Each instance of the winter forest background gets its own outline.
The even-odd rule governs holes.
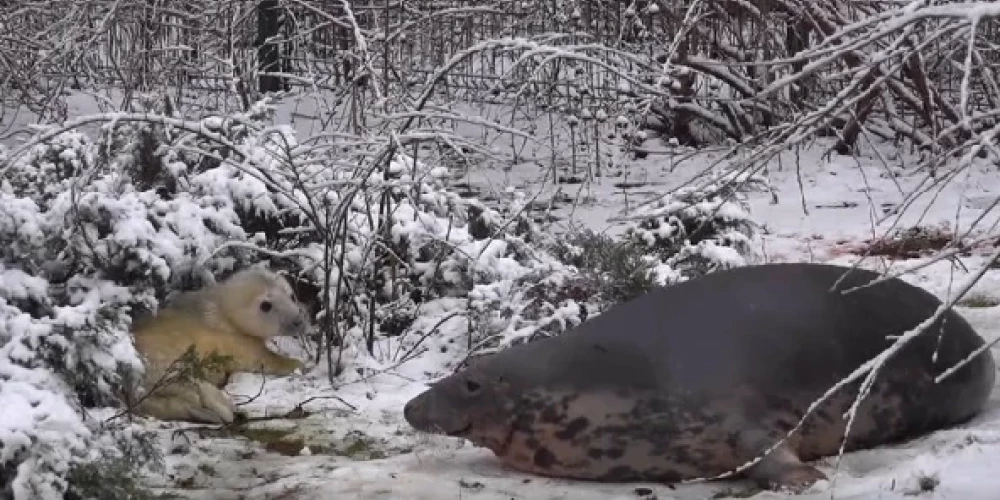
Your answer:
[[[1000,335],[1000,280],[996,274],[1000,137],[1000,2],[881,0],[256,0],[0,0],[0,499],[307,498],[691,498],[770,497],[739,482],[685,485],[596,485],[527,477],[499,469],[485,453],[448,438],[415,435],[401,418],[402,403],[471,357],[562,331],[646,290],[727,267],[779,260],[848,262],[905,276],[958,305],[988,340]],[[287,274],[317,322],[314,334],[275,345],[309,362],[307,373],[277,380],[244,373],[227,387],[250,418],[228,427],[171,424],[131,416],[142,365],[131,344],[130,323],[177,290],[193,289],[260,261]],[[991,467],[1000,456],[1000,402],[995,397],[987,413],[968,428],[947,431],[904,445],[831,458],[823,470],[840,479],[815,497],[870,498],[998,498],[1000,481]]]

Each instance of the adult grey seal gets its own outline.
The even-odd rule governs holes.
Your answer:
[[[725,475],[773,448],[765,457],[739,474],[768,487],[801,491],[826,475],[806,462],[838,453],[846,426],[845,416],[860,388],[860,380],[842,387],[814,410],[785,442],[775,447],[802,419],[808,407],[832,387],[936,312],[942,302],[925,290],[895,278],[842,294],[879,277],[875,272],[830,265],[801,263],[757,265],[722,271],[657,290],[613,308],[561,335],[515,346],[472,362],[468,367],[437,382],[404,406],[405,419],[417,430],[461,437],[492,450],[504,463],[517,470],[546,476],[607,481],[676,481]],[[984,340],[955,312],[950,310],[888,360],[858,410],[844,449],[850,451],[905,440],[931,431],[964,423],[981,411],[994,385],[995,363],[988,349],[938,384],[934,378],[984,345]]]

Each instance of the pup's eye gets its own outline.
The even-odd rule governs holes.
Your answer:
[[[477,382],[470,379],[465,381],[465,386],[467,390],[470,394],[476,394],[481,389],[481,385]]]
[[[260,304],[260,310],[265,313],[270,312],[273,306],[271,302],[269,301],[262,301]]]

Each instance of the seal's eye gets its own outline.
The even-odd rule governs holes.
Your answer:
[[[465,382],[465,388],[469,394],[474,395],[478,393],[482,386],[477,382],[468,378]]]
[[[266,300],[261,302],[259,307],[262,312],[266,313],[271,311],[273,306],[271,302]]]

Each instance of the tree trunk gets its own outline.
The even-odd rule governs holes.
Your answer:
[[[258,71],[262,73],[258,75],[258,84],[260,93],[275,92],[281,90],[284,86],[283,78],[275,75],[269,75],[263,73],[280,71],[280,51],[275,39],[279,32],[281,14],[277,0],[260,0],[257,7],[258,13],[257,39],[256,44],[258,52]]]

